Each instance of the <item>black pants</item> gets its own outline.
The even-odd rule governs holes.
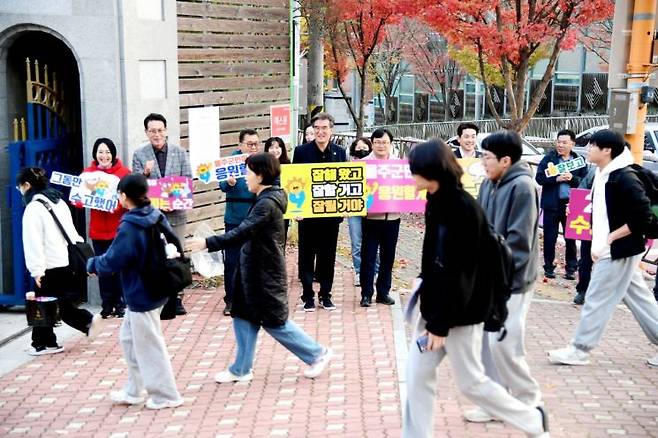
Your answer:
[[[576,286],[576,291],[579,292],[585,293],[588,287],[590,281],[591,273],[593,262],[591,256],[591,241],[586,241],[581,241],[580,254],[580,259],[578,263],[578,282]]]
[[[320,286],[319,297],[330,297],[333,284],[337,242],[340,221],[335,218],[316,218],[312,219],[304,219],[298,222],[299,228],[299,267],[303,290],[303,299],[314,298],[314,292],[312,286],[313,282],[314,270],[317,275]]]
[[[555,248],[558,236],[559,226],[562,225],[562,229],[566,230],[566,201],[563,201],[558,209],[544,209],[543,214],[544,246],[544,270],[550,272],[554,271]],[[565,239],[566,249],[566,272],[571,273],[575,273],[578,267],[576,244],[574,240],[570,239]]]
[[[64,323],[86,334],[92,319],[92,314],[88,311],[84,309],[79,309],[69,297],[77,295],[77,291],[73,291],[69,290],[75,282],[68,268],[47,269],[41,280],[41,288],[37,287],[35,291],[37,296],[46,296],[57,297],[59,307],[60,315]],[[43,347],[53,347],[57,345],[56,335],[51,327],[34,327],[32,331],[32,346],[36,348]]]
[[[377,296],[382,297],[388,296],[392,283],[392,272],[399,232],[400,224],[400,219],[394,220],[374,220],[363,218],[362,223],[361,262],[360,273],[361,293],[362,297],[372,298],[373,294],[373,286],[378,249],[379,251],[379,268],[376,286]]]
[[[114,310],[118,313],[123,313],[125,307],[119,273],[113,273],[109,275],[99,275],[98,277],[101,300],[102,300],[102,315],[110,315]],[[94,251],[96,256],[100,256],[106,252],[112,244],[113,240],[92,240]]]
[[[227,305],[232,302],[234,294],[236,277],[236,272],[238,268],[241,246],[232,246],[232,247],[224,249],[224,273],[225,295],[224,300]],[[225,230],[226,234],[240,225],[225,223]]]

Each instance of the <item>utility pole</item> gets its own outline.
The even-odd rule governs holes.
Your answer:
[[[610,60],[609,77],[609,87],[611,91],[610,116],[610,128],[621,131],[630,145],[635,163],[642,164],[644,145],[644,126],[646,118],[647,106],[653,95],[653,88],[648,86],[650,74],[657,68],[658,57],[654,56],[654,43],[655,37],[657,0],[652,0],[616,1]]]

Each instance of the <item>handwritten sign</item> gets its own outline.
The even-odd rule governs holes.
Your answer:
[[[365,162],[347,162],[339,163],[289,164],[282,166],[281,185],[285,190],[288,196],[288,206],[284,218],[290,218],[301,217],[305,218],[322,217],[364,216],[366,212],[366,184],[365,180],[366,172]]]
[[[233,176],[237,179],[246,177],[247,169],[245,162],[249,154],[241,154],[239,155],[232,155],[228,157],[219,159],[220,160],[215,161],[214,166],[215,179],[219,182],[227,180],[229,176]]]
[[[366,199],[366,206],[368,213],[390,213],[413,212],[424,212],[426,201],[426,191],[418,191],[409,168],[408,160],[367,160],[366,165],[366,178],[367,182],[365,191]]]
[[[569,213],[566,220],[567,228],[565,231],[565,238],[577,240],[592,240],[591,213],[592,215],[592,202],[591,191],[586,189],[570,189],[569,208]]]
[[[148,195],[153,206],[160,209],[171,210],[188,210],[193,208],[193,187],[191,178],[179,176],[169,176],[164,178],[148,180],[149,188]]]
[[[585,167],[586,167],[586,163],[584,157],[580,157],[556,164],[549,162],[545,171],[546,177],[553,177]]]
[[[63,186],[70,187],[69,201],[77,204],[81,203],[86,208],[104,211],[108,212],[112,212],[118,208],[118,200],[117,187],[120,179],[117,176],[100,171],[89,172],[85,172],[78,176],[71,175],[54,171],[51,175],[50,182],[54,184]]]

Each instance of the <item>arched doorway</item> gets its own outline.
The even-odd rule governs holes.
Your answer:
[[[0,221],[2,280],[0,292],[0,305],[14,305],[23,303],[24,293],[32,287],[24,262],[21,235],[21,221],[23,206],[20,194],[14,187],[14,179],[17,171],[23,166],[36,166],[68,173],[79,174],[83,167],[82,155],[80,96],[80,77],[77,60],[69,47],[53,33],[45,29],[34,29],[24,28],[5,33],[5,38],[0,40],[0,63],[4,64],[4,73],[0,68],[0,86],[5,86],[4,99],[0,100],[0,122],[8,126],[5,139],[0,138],[4,147],[0,157],[0,184],[7,189],[9,196],[0,197]],[[81,235],[85,235],[85,211],[72,209],[74,221]],[[57,187],[63,191],[67,200],[69,194],[65,188]]]

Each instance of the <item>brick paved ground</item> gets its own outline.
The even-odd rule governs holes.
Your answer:
[[[154,412],[141,407],[113,406],[108,398],[109,390],[119,389],[127,374],[118,343],[118,321],[108,320],[101,338],[91,343],[80,336],[66,342],[66,353],[37,358],[0,378],[0,436],[140,437],[144,436],[259,437],[281,436],[296,437],[398,437],[401,424],[400,391],[404,392],[404,328],[400,326],[401,306],[361,309],[344,249],[336,270],[334,297],[339,309],[332,313],[320,309],[312,315],[302,312],[297,300],[301,292],[296,276],[296,252],[288,255],[290,285],[291,317],[313,336],[335,349],[336,356],[327,373],[312,382],[300,376],[304,365],[264,334],[259,341],[253,382],[233,385],[215,385],[212,374],[223,369],[233,356],[234,342],[229,318],[221,316],[222,291],[194,290],[186,294],[187,316],[164,323],[165,335],[172,355],[176,378],[186,404],[178,408]],[[600,348],[595,351],[589,367],[557,367],[546,363],[545,350],[567,344],[580,310],[567,302],[535,300],[529,313],[527,342],[530,365],[544,392],[554,437],[598,437],[616,435],[640,437],[658,436],[658,371],[643,364],[646,358],[656,353],[625,308],[617,311]],[[498,423],[486,425],[464,424],[460,412],[470,404],[457,393],[447,364],[440,365],[435,436],[462,437],[519,437],[524,436],[511,428]],[[404,283],[417,273],[419,231],[411,225],[402,233],[397,271],[399,292],[404,293]]]

